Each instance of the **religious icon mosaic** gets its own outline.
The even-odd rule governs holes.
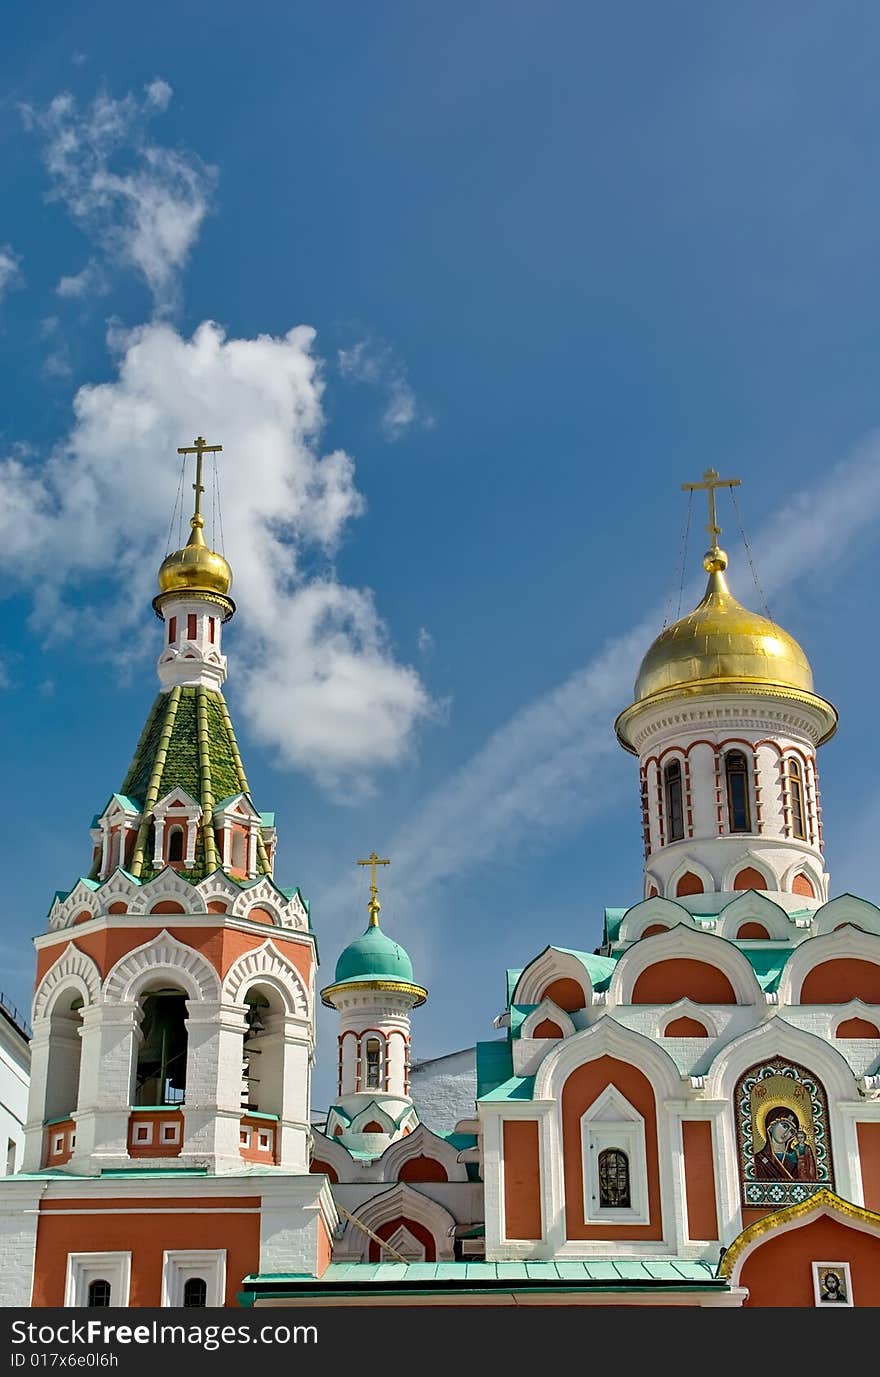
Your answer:
[[[827,1100],[823,1087],[809,1071],[793,1062],[778,1057],[748,1070],[736,1085],[735,1102],[741,1171],[743,1205],[779,1207],[800,1202],[824,1187],[833,1187]]]

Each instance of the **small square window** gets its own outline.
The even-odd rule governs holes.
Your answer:
[[[268,1130],[259,1130],[258,1135],[258,1145],[260,1149],[267,1150],[271,1150],[272,1146],[272,1131]]]
[[[57,1134],[53,1137],[52,1154],[60,1154],[64,1149],[64,1134]]]
[[[176,1144],[179,1140],[179,1124],[175,1122],[161,1124],[161,1141],[164,1143],[172,1143]]]
[[[76,1132],[71,1132],[69,1136],[69,1147],[71,1151],[75,1148],[76,1140]]]
[[[248,1147],[250,1143],[250,1132],[246,1129],[240,1129],[240,1144],[243,1146]]]
[[[152,1140],[152,1125],[148,1123],[136,1123],[134,1127],[134,1142],[138,1144],[149,1144]]]

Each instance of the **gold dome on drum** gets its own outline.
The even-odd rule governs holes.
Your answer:
[[[232,582],[232,570],[224,557],[207,546],[203,533],[203,518],[198,515],[191,520],[192,534],[186,546],[168,555],[160,566],[158,577],[160,595],[177,592],[192,592],[209,593],[227,598]]]
[[[768,619],[746,609],[732,596],[725,577],[727,555],[716,549],[705,556],[704,565],[710,575],[705,595],[693,612],[663,630],[646,653],[637,676],[634,695],[636,703],[672,688],[710,680],[744,680],[794,688],[810,694],[813,690],[813,674],[806,655],[794,638]]]
[[[627,729],[634,713],[644,704],[662,699],[722,693],[749,694],[765,691],[792,697],[819,710],[824,720],[821,740],[827,740],[835,730],[838,715],[832,706],[814,694],[812,669],[802,648],[794,638],[769,619],[747,610],[731,593],[726,579],[727,555],[716,546],[707,553],[703,561],[709,577],[705,596],[691,613],[662,630],[643,658],[635,683],[634,702],[617,720],[617,733],[623,745],[633,750]]]

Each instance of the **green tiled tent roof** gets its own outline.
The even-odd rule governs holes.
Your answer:
[[[185,873],[195,881],[219,867],[211,819],[218,799],[248,792],[248,786],[227,705],[221,693],[205,687],[178,687],[156,696],[119,793],[135,803],[143,815],[129,869],[136,879],[147,880],[153,876],[151,831],[154,804],[177,787],[202,805],[203,817],[199,832],[194,870]],[[258,834],[258,868],[266,874],[270,870],[263,840]]]

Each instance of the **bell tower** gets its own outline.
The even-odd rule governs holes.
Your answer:
[[[231,1174],[253,1165],[306,1174],[310,1148],[310,1071],[314,1045],[315,950],[308,907],[299,890],[275,883],[275,814],[258,810],[251,794],[222,686],[227,672],[221,649],[222,626],[233,616],[232,571],[224,556],[206,544],[201,504],[204,462],[222,449],[199,438],[178,453],[195,457],[195,499],[189,541],[162,562],[153,606],[164,627],[158,670],[160,686],[122,783],[92,823],[92,866],[72,887],[55,895],[46,930],[35,939],[38,955],[31,1082],[24,1167],[90,1175],[139,1166],[200,1169],[213,1174]]]

